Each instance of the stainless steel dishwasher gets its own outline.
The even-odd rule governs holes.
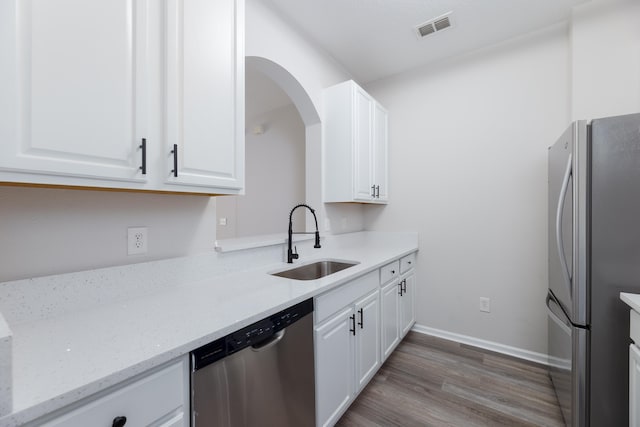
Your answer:
[[[309,299],[199,348],[191,352],[191,375],[192,427],[216,427],[220,426],[241,427],[270,426],[315,426],[315,391],[313,329],[313,300]]]

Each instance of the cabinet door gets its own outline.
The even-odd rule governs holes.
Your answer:
[[[372,200],[374,190],[372,181],[373,177],[372,164],[373,155],[372,150],[372,128],[373,102],[369,95],[357,86],[354,89],[354,109],[353,113],[354,139],[354,199],[368,201]]]
[[[350,402],[354,393],[353,381],[354,371],[354,342],[352,333],[354,314],[354,309],[350,307],[337,314],[315,329],[316,361],[316,409],[318,426],[327,426],[335,424]]]
[[[376,201],[384,202],[388,201],[388,113],[377,103],[374,104],[373,131],[373,183],[376,187]]]
[[[60,184],[59,176],[145,182],[140,169],[142,154],[139,148],[147,127],[147,101],[146,96],[147,68],[147,0],[50,0],[44,1],[22,0],[7,0],[0,3],[0,69],[2,73],[0,84],[0,167],[10,177],[2,180]]]
[[[36,423],[45,427],[66,427],[111,426],[115,417],[127,417],[127,425],[140,426],[185,427],[189,425],[188,361],[188,356],[183,356],[180,361],[130,384],[42,424]]]
[[[400,287],[397,281],[394,280],[382,288],[381,295],[382,348],[382,360],[384,361],[388,357],[399,342],[398,307],[399,291]]]
[[[217,188],[235,194],[244,186],[244,23],[244,13],[243,0],[167,0],[166,79],[166,157],[167,161],[166,180],[167,184],[178,184],[199,187]]]
[[[637,346],[631,343],[629,353],[629,426],[633,426],[635,427],[640,426],[640,351]]]
[[[415,300],[415,274],[410,274],[403,278],[402,289],[402,294],[399,299],[399,304],[400,308],[399,312],[400,324],[400,338],[404,337],[414,324],[415,320],[415,312],[414,308]]]
[[[376,290],[355,304],[357,325],[356,323],[356,348],[355,352],[356,360],[355,368],[356,372],[356,387],[358,392],[364,387],[377,371],[380,365],[380,344],[379,340],[380,334],[379,303],[379,291]]]

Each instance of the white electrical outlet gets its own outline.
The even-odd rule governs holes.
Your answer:
[[[222,217],[218,219],[218,225],[222,226],[226,226],[227,224],[227,219],[226,217]]]
[[[127,254],[129,255],[142,254],[147,253],[148,245],[148,232],[147,227],[129,227],[127,230]]]
[[[490,298],[486,297],[480,297],[480,311],[483,312],[489,313],[490,311]]]

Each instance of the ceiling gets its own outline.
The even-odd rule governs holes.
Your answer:
[[[307,38],[323,49],[343,66],[359,82],[363,84],[456,55],[471,51],[567,20],[570,16],[572,6],[589,0],[262,0]],[[453,26],[420,39],[414,28],[418,25],[452,11],[450,16]]]

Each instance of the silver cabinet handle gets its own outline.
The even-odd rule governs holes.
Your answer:
[[[375,197],[375,185],[372,185],[371,188],[372,192],[371,193],[371,197]]]
[[[376,188],[376,193],[375,197],[377,198],[381,197],[379,195],[380,186],[379,185],[375,186]]]
[[[562,232],[562,219],[564,211],[564,202],[569,184],[569,181],[572,175],[572,156],[570,153],[568,160],[558,201],[558,204],[556,212],[556,243],[563,272],[563,276],[569,292],[569,295],[572,296],[572,281],[570,271],[564,253],[564,248]]]

